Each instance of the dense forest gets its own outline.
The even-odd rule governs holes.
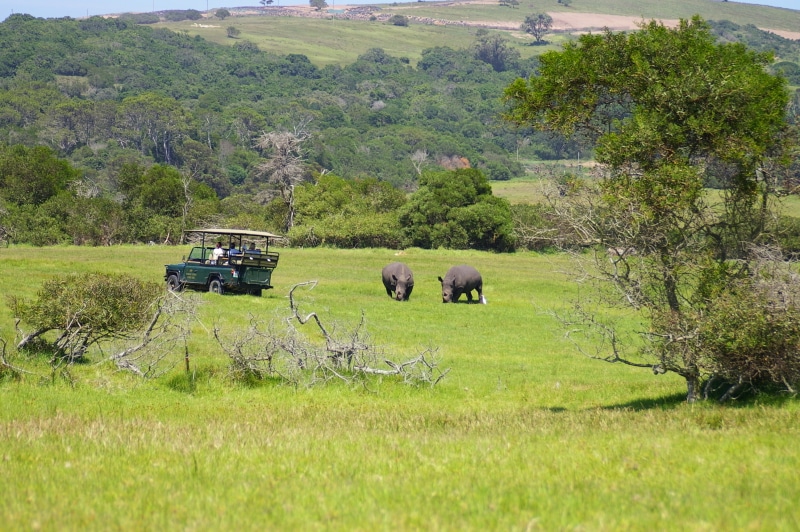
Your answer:
[[[414,68],[407,58],[390,56],[380,49],[371,49],[351,65],[316,67],[305,55],[272,55],[243,40],[224,47],[197,37],[143,25],[130,18],[42,19],[16,13],[0,24],[0,228],[6,241],[41,245],[66,242],[101,245],[123,242],[178,242],[183,228],[200,223],[214,223],[285,232],[299,244],[471,247],[504,250],[514,248],[510,206],[492,197],[486,180],[505,180],[525,174],[524,161],[586,157],[593,147],[579,137],[567,138],[515,127],[501,119],[503,89],[515,79],[536,73],[537,59],[523,60],[499,35],[479,30],[470,49],[430,48]],[[303,164],[289,197],[268,169],[276,147],[260,141],[270,132],[286,132],[301,141],[296,154]],[[782,49],[782,58],[797,55],[798,43],[747,27],[717,22],[715,30],[722,40],[748,40],[764,50]],[[458,181],[470,191],[448,201],[453,212],[436,212],[430,199]],[[800,68],[787,61],[778,66],[793,84]],[[795,97],[792,114],[800,107]],[[437,225],[442,230],[424,233]]]

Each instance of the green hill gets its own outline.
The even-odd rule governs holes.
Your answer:
[[[290,7],[280,8],[227,8],[232,16],[223,20],[214,17],[215,9],[205,13],[203,20],[163,21],[158,26],[199,36],[217,43],[231,45],[241,40],[253,42],[266,52],[304,54],[317,65],[349,64],[369,48],[380,47],[392,56],[407,57],[415,64],[423,49],[437,46],[468,47],[479,31],[499,32],[510,39],[523,57],[531,57],[556,46],[576,33],[587,31],[598,31],[607,26],[613,29],[632,29],[640,20],[659,19],[667,21],[699,15],[709,21],[729,21],[741,26],[751,25],[763,30],[784,32],[795,39],[800,39],[800,11],[729,2],[702,0],[635,1],[631,0],[581,0],[566,7],[552,0],[522,0],[516,8],[502,7],[496,2],[478,0],[459,2],[414,2],[376,5],[371,12],[362,7],[339,6],[318,12],[305,8]],[[554,18],[553,31],[547,36],[550,46],[528,46],[533,39],[517,29],[528,14],[547,12]],[[409,26],[394,26],[385,22],[392,14],[401,14],[409,18]],[[226,36],[229,26],[242,32],[234,39]]]

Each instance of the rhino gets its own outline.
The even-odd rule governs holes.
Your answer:
[[[457,302],[462,294],[466,294],[468,303],[472,302],[472,290],[476,290],[479,302],[485,304],[486,301],[482,293],[482,278],[479,272],[474,268],[468,265],[452,266],[448,271],[444,279],[437,277],[442,286],[442,299],[444,303],[453,302]]]
[[[414,285],[413,274],[406,264],[399,262],[393,262],[384,267],[382,271],[382,280],[387,293],[391,298],[394,291],[394,298],[399,301],[406,301],[410,298]]]

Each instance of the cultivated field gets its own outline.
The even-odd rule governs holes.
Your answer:
[[[574,352],[546,311],[561,308],[578,290],[559,273],[569,267],[565,256],[410,250],[399,256],[392,250],[285,249],[274,277],[275,289],[261,297],[200,295],[199,317],[189,344],[191,373],[184,374],[181,363],[168,375],[149,383],[115,371],[96,353],[72,370],[73,382],[26,377],[23,382],[0,380],[0,478],[4,479],[0,513],[5,530],[536,530],[797,530],[800,525],[798,470],[800,466],[800,410],[796,399],[760,399],[740,405],[684,404],[681,379],[588,360]],[[338,384],[299,390],[274,382],[252,385],[235,384],[227,378],[227,362],[210,334],[215,324],[234,333],[253,316],[264,320],[285,315],[289,287],[312,278],[320,282],[314,290],[297,291],[302,311],[314,311],[343,328],[356,322],[364,311],[369,331],[390,357],[399,361],[425,347],[438,346],[441,366],[451,370],[436,388],[410,388],[387,377],[356,389]],[[161,281],[165,264],[188,252],[188,247],[128,246],[111,248],[2,248],[0,287],[5,294],[33,295],[44,279],[60,271],[113,271]],[[442,305],[436,276],[458,263],[471,263],[483,273],[488,305]],[[413,268],[417,284],[409,303],[389,300],[380,282],[380,267],[400,258]],[[5,306],[0,309],[0,335],[13,341],[13,318]],[[25,365],[47,376],[46,364],[33,358]]]

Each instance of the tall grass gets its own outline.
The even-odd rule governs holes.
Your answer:
[[[98,352],[73,370],[74,382],[0,381],[0,471],[4,486],[0,507],[4,529],[125,529],[359,530],[698,529],[755,529],[796,530],[800,524],[797,442],[800,413],[796,399],[764,399],[723,407],[712,404],[686,405],[680,379],[587,360],[573,352],[545,311],[562,306],[578,290],[559,273],[569,267],[564,256],[411,250],[398,255],[392,250],[285,249],[273,279],[276,288],[262,297],[201,295],[200,316],[190,343],[191,375],[179,369],[151,383],[113,371]],[[226,361],[208,333],[215,322],[230,331],[245,326],[251,315],[265,319],[285,315],[289,287],[312,278],[318,287],[296,292],[301,307],[345,328],[364,313],[374,340],[395,360],[424,346],[439,346],[441,365],[452,370],[436,388],[409,388],[388,377],[356,389],[339,384],[299,390],[273,382],[246,386],[226,379]],[[188,250],[156,246],[127,246],[111,248],[0,248],[2,292],[33,295],[44,280],[58,271],[110,271],[161,280],[164,266]],[[483,273],[488,305],[442,305],[437,277],[459,262],[472,264]],[[393,260],[404,260],[414,271],[416,286],[409,303],[390,301],[380,282],[380,267]],[[12,341],[14,324],[8,309],[1,308],[0,335]]]

